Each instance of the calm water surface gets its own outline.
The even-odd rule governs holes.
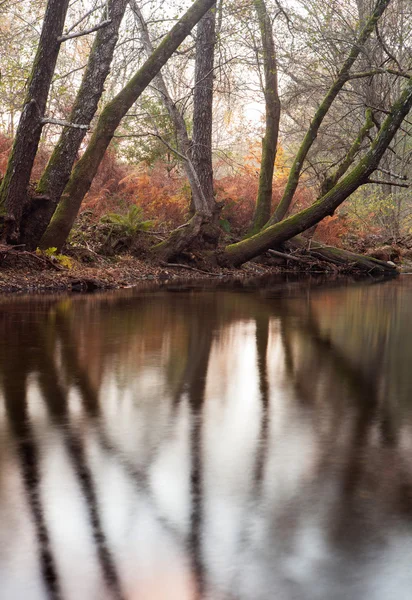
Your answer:
[[[379,284],[349,284],[338,288],[273,284],[254,290],[126,292],[84,297],[0,298],[0,600],[187,600],[412,600],[412,277]]]

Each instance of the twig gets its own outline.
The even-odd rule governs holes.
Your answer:
[[[191,266],[177,263],[172,263],[162,262],[161,265],[167,267],[181,268],[186,269],[205,274],[212,276],[219,277],[219,274],[214,273],[207,271],[202,270],[192,267]]]
[[[299,258],[295,256],[277,251],[270,249],[269,248],[268,253],[274,256],[288,260],[292,260],[293,261],[307,263],[309,259],[305,258]]]
[[[68,35],[79,25],[89,16],[98,10],[99,10],[106,7],[106,3],[100,5],[93,8],[86,13],[76,22],[64,33],[64,35]]]

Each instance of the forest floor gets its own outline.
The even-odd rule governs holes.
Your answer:
[[[91,291],[99,289],[117,289],[133,287],[144,282],[159,283],[175,282],[183,280],[210,280],[241,279],[279,274],[285,271],[278,266],[248,263],[237,269],[230,269],[208,266],[207,270],[186,264],[175,263],[162,265],[128,255],[124,255],[109,259],[99,257],[94,264],[86,265],[76,260],[72,260],[71,268],[65,268],[56,263],[49,260],[40,261],[34,253],[16,254],[0,263],[0,293],[15,293],[65,291]]]
[[[320,260],[310,262],[305,264],[273,258],[267,258],[246,263],[240,268],[221,268],[204,260],[202,256],[188,255],[175,263],[160,265],[147,258],[137,258],[128,253],[110,257],[97,255],[89,250],[80,251],[74,248],[69,254],[69,262],[66,255],[61,258],[22,251],[11,247],[0,246],[0,293],[11,293],[78,292],[98,290],[128,288],[146,283],[152,284],[193,280],[201,281],[206,280],[212,281],[241,280],[287,274],[296,276],[319,275],[334,277],[342,275],[357,275],[356,270],[349,265],[345,268],[340,268]],[[398,267],[399,271],[412,272],[412,264],[407,263]]]

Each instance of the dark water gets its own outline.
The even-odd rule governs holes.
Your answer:
[[[211,600],[410,600],[412,596],[412,279],[404,278],[380,284],[353,284],[337,288],[275,285],[252,291],[170,291],[62,298],[0,298],[0,600],[74,599]]]

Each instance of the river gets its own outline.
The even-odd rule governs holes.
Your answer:
[[[412,584],[412,278],[403,276],[387,282],[352,282],[340,285],[270,281],[260,285],[193,289],[189,286],[77,296],[0,297],[0,600],[367,600],[411,600]]]

